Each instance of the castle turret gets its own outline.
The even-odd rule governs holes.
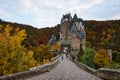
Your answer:
[[[60,32],[62,36],[62,40],[67,40],[68,35],[71,23],[71,19],[72,19],[70,12],[69,14],[63,15],[62,19],[61,20],[61,25]]]
[[[69,41],[71,45],[72,48],[78,50],[80,50],[81,47],[85,52],[85,44],[86,40],[85,42],[86,38],[85,32],[84,28],[84,25],[82,24],[83,20],[83,19],[77,17],[77,13],[76,15],[75,13],[72,19],[71,14],[66,14],[65,16],[64,14],[61,20],[60,34],[62,37],[61,36],[61,41],[66,40],[64,41]]]

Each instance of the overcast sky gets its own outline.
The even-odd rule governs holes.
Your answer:
[[[8,21],[13,22],[21,23],[31,25],[35,27],[41,28],[44,27],[49,27],[54,26],[60,23],[60,20],[63,14],[70,13],[70,11],[73,16],[75,12],[77,13],[78,17],[80,17],[84,20],[105,20],[116,19],[120,19],[120,0],[0,0],[0,19]]]

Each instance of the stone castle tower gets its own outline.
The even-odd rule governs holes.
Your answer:
[[[68,14],[63,15],[62,19],[61,20],[60,34],[60,38],[61,44],[62,45],[68,44],[72,46],[70,47],[75,50],[80,50],[80,48],[84,50],[85,52],[85,48],[86,44],[85,45],[86,41],[86,37],[84,27],[83,23],[82,25],[83,19],[80,18],[79,19],[75,13],[72,19],[71,13],[70,13]]]

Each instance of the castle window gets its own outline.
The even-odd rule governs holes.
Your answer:
[[[65,21],[68,21],[67,17],[66,19],[65,17]]]
[[[72,38],[76,38],[76,34],[74,34],[73,33]]]

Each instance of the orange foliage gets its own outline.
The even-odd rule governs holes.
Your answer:
[[[110,63],[110,59],[108,55],[107,54],[106,50],[105,49],[101,49],[95,54],[94,59],[94,63],[98,65],[99,67],[103,67],[108,65]]]

